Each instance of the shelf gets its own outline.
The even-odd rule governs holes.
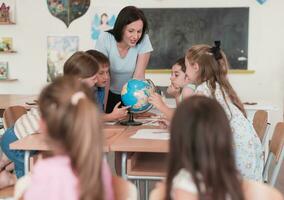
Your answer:
[[[15,78],[11,79],[10,78],[6,79],[0,79],[0,82],[10,82],[17,81],[19,80]]]
[[[11,22],[0,22],[0,25],[15,25],[17,23]]]
[[[18,52],[14,50],[10,50],[8,51],[0,51],[0,54],[9,54],[16,53]]]

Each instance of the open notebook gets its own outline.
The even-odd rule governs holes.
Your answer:
[[[169,140],[170,136],[168,130],[166,129],[139,129],[135,134],[130,137],[130,138],[135,139],[144,139],[161,140]]]

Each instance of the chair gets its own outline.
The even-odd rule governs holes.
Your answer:
[[[3,114],[3,121],[4,129],[6,129],[14,125],[17,119],[22,116],[22,115],[27,113],[27,111],[25,107],[21,106],[13,106],[6,108]]]
[[[135,185],[128,181],[124,180],[124,179],[117,176],[113,176],[112,179],[112,184],[113,188],[114,196],[116,200],[137,200],[137,190],[135,186]]]
[[[253,126],[262,143],[263,147],[264,146],[267,133],[268,133],[268,112],[263,110],[257,110],[255,113],[253,120]]]
[[[264,181],[273,186],[275,185],[284,156],[284,122],[278,122],[275,127],[272,138],[269,145],[269,151],[268,158],[265,164],[263,173],[263,177]],[[276,163],[273,167],[272,163],[273,164],[272,162]],[[271,174],[271,176],[268,175]]]

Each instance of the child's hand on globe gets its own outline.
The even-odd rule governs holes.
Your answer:
[[[119,107],[121,103],[122,102],[118,102],[115,106],[111,114],[113,119],[118,120],[124,119],[126,117],[128,113],[128,108],[131,106],[124,106],[120,108]]]
[[[162,96],[157,93],[154,93],[150,95],[148,99],[148,102],[158,109],[158,110],[163,109],[161,108],[165,106],[164,100],[163,102]]]

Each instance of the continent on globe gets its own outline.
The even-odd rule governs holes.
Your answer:
[[[132,79],[130,79],[123,87],[121,92],[121,96],[123,104],[126,106],[130,106],[130,107],[129,111],[133,113],[142,113],[147,111],[151,109],[152,105],[148,102],[148,98],[153,91],[154,93],[155,88],[154,85],[144,80]]]

